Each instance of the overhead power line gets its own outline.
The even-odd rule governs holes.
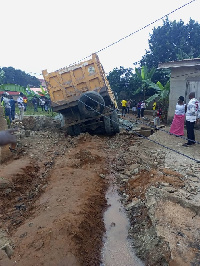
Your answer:
[[[75,62],[69,65],[70,66],[72,66],[81,62],[92,56],[93,53],[99,53],[113,46],[137,33],[145,29],[159,21],[164,19],[166,17],[187,6],[196,1],[197,0],[191,0],[191,1],[173,10],[159,18],[142,27],[135,31],[125,36],[110,44],[100,49],[95,52],[94,52]],[[138,61],[136,62],[134,62],[133,65],[136,65],[140,62]],[[30,73],[32,73],[31,71]],[[37,74],[36,72],[35,74]],[[39,75],[41,75],[40,73]]]
[[[134,134],[135,134],[144,138],[154,143],[163,147],[164,148],[174,152],[187,158],[196,162],[196,163],[200,163],[200,160],[193,158],[187,155],[176,150],[162,144],[157,141],[151,139],[145,136],[140,134],[133,130],[132,130]],[[85,105],[88,108],[92,110],[113,122],[115,124],[119,124],[120,126],[120,124],[110,118],[95,110],[90,106],[85,103],[79,99],[78,100],[78,101]],[[53,77],[53,78],[58,85],[63,88],[64,88],[62,84]],[[92,97],[87,96],[87,97],[96,102],[97,101],[91,98]],[[98,104],[102,105],[101,103],[97,102]],[[125,125],[124,125],[124,126],[128,127]]]
[[[124,40],[141,31],[152,25],[170,15],[183,8],[196,1],[197,0],[193,0],[177,8],[161,17],[148,24],[133,32],[125,36],[110,44],[105,47],[100,49],[95,52],[95,53],[99,53],[103,51],[120,42]],[[85,60],[90,57],[91,57],[92,54],[89,55],[71,64],[71,65],[69,66],[74,65],[80,62]]]
[[[134,134],[145,139],[149,140],[149,141],[154,143],[166,149],[174,152],[191,160],[197,163],[200,163],[200,160],[193,158],[190,156],[176,150],[165,145],[160,143],[160,142],[153,140],[148,137],[145,136],[140,133],[137,132],[132,129],[133,134]],[[108,119],[114,123],[115,124],[121,125],[119,123],[113,120],[108,116],[104,115],[85,103],[79,99],[78,101],[85,105],[85,106],[93,111],[94,111],[107,119]],[[123,124],[126,128],[128,126],[124,124]]]

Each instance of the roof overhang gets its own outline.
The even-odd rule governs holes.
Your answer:
[[[164,63],[160,63],[158,66],[158,69],[165,68],[169,69],[176,68],[185,67],[189,67],[200,66],[200,58],[196,58],[194,59],[186,59],[179,61],[173,61]]]

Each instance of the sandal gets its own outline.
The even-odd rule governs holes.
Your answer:
[[[186,143],[181,146],[187,147],[191,146]]]

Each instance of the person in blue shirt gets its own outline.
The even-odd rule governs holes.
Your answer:
[[[11,116],[12,120],[15,120],[15,105],[16,101],[14,100],[12,96],[10,96],[10,102],[11,112]]]

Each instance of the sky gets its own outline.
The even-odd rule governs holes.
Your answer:
[[[134,62],[139,61],[148,49],[148,40],[153,28],[163,25],[162,19],[155,23],[138,32],[138,30],[191,1],[192,0],[145,0],[141,1],[135,0],[102,0],[100,1],[92,0],[6,0],[0,0],[1,5],[0,26],[1,24],[0,59],[0,67],[7,67],[11,66],[26,72],[39,78],[42,78],[42,69],[51,72],[74,63],[134,32],[131,36],[108,48],[98,53],[101,62],[106,73],[122,66],[126,68],[135,68]],[[200,24],[200,18],[199,14],[200,6],[200,0],[196,0],[168,16],[169,20],[174,20],[178,21],[183,20],[186,24],[191,18]]]

